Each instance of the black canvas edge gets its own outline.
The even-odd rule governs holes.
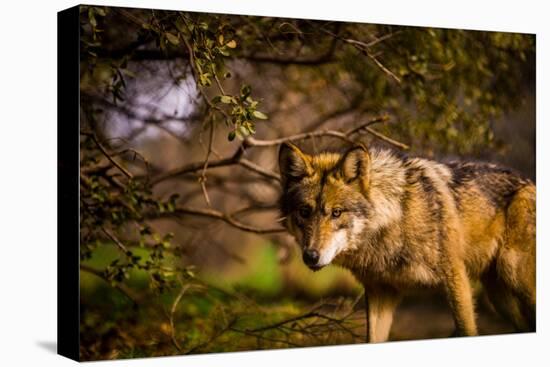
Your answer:
[[[79,249],[79,144],[79,42],[80,36],[79,13],[80,6],[76,6],[57,13],[57,89],[57,162],[58,166],[57,177],[57,203],[58,207],[57,222],[57,333],[57,353],[73,360],[79,360],[79,314],[80,310],[79,283],[79,266],[80,262]]]

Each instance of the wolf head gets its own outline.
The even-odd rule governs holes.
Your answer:
[[[279,154],[279,163],[282,180],[283,192],[281,199],[281,210],[285,218],[285,226],[301,245],[304,263],[313,270],[317,270],[329,264],[341,254],[352,251],[357,248],[367,224],[371,204],[367,198],[370,178],[370,157],[367,149],[361,145],[353,147],[343,154],[331,153],[324,153],[312,156],[303,152],[293,144],[282,144]]]

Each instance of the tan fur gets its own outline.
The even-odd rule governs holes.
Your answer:
[[[293,145],[282,145],[279,160],[283,181],[282,211],[286,218],[285,224],[304,250],[304,259],[313,270],[332,263],[348,268],[364,284],[367,302],[368,328],[367,337],[370,342],[386,341],[389,335],[393,313],[404,293],[420,287],[440,287],[446,292],[459,335],[477,335],[471,280],[481,280],[494,306],[521,331],[532,331],[535,327],[535,186],[531,182],[495,165],[468,163],[454,163],[444,164],[419,158],[401,158],[386,150],[368,150],[360,145],[343,154],[328,153],[312,156],[303,152]]]

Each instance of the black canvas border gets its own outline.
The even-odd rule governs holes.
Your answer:
[[[79,169],[79,61],[79,45],[80,33],[79,14],[80,6],[76,6],[57,13],[57,85],[58,89],[57,98],[57,157],[58,165],[57,180],[57,203],[58,207],[57,226],[58,241],[57,249],[57,353],[74,360],[79,360],[79,313],[80,309],[79,288]]]

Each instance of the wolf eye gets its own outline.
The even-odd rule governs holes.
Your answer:
[[[337,218],[341,216],[342,212],[342,209],[340,208],[334,208],[332,211],[332,216],[333,218]]]
[[[303,218],[309,218],[309,217],[311,214],[311,208],[308,206],[301,206],[299,209],[299,215]]]

